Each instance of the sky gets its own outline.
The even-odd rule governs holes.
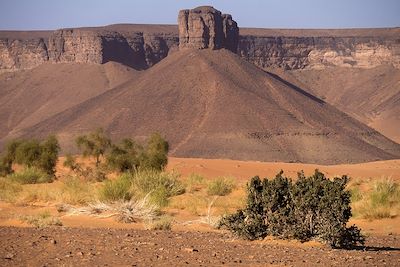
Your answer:
[[[247,0],[243,1],[231,0],[200,1],[196,0],[144,0],[138,1],[130,0],[0,0],[0,30],[27,30],[54,29],[71,27],[100,26],[119,23],[154,24],[176,24],[178,10],[192,8],[202,5],[211,5],[222,12],[231,14],[240,27],[275,28],[363,28],[400,27],[400,0]]]

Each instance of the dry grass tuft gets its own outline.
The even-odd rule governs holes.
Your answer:
[[[43,212],[36,215],[25,216],[21,217],[21,220],[36,227],[41,228],[52,226],[61,226],[63,225],[59,218],[51,216],[51,214],[48,210]]]

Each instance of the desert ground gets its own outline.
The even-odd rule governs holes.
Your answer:
[[[359,184],[365,186],[377,180],[390,178],[397,184],[400,180],[400,160],[394,160],[355,164],[326,166],[311,164],[225,160],[185,158],[170,158],[167,168],[168,172],[180,173],[180,179],[185,182],[189,176],[195,174],[202,176],[208,181],[218,177],[230,177],[236,181],[236,187],[230,195],[218,197],[211,209],[211,214],[207,207],[212,198],[198,191],[173,197],[163,212],[172,218],[172,230],[149,230],[145,222],[127,223],[118,222],[112,217],[99,217],[87,215],[73,215],[57,210],[59,203],[55,199],[37,196],[35,200],[27,199],[23,202],[0,202],[0,266],[43,266],[78,265],[82,264],[112,266],[196,265],[201,266],[241,265],[260,266],[307,266],[311,265],[332,266],[342,265],[351,266],[397,266],[400,262],[400,218],[395,214],[389,218],[367,220],[356,216],[350,222],[359,226],[367,236],[366,247],[361,247],[350,250],[333,249],[316,241],[305,242],[280,240],[272,238],[256,241],[245,241],[223,230],[217,230],[212,225],[211,220],[226,212],[232,212],[243,205],[245,197],[244,186],[252,176],[272,177],[282,169],[289,177],[294,177],[298,171],[303,170],[307,176],[317,168],[331,177],[346,174]],[[60,221],[62,226],[48,226],[34,227],[22,217],[27,216],[34,216],[46,212]],[[57,190],[68,171],[60,162],[57,167],[58,180],[50,184],[40,185],[48,192]],[[37,190],[37,185],[23,185]]]

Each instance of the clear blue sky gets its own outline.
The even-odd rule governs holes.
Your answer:
[[[94,26],[123,23],[176,24],[177,14],[180,9],[191,8],[201,5],[211,5],[225,13],[230,13],[241,27],[284,28],[339,28],[372,27],[400,27],[400,0],[253,0],[218,0],[214,1],[176,0],[143,0],[139,1],[129,0],[0,0],[0,29],[26,30],[31,29],[54,29],[67,27]]]

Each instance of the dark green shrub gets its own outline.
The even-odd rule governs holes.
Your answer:
[[[316,170],[313,176],[305,177],[303,173],[299,173],[298,180],[294,183],[280,172],[275,178],[271,180],[254,177],[248,185],[248,194],[246,207],[232,215],[225,216],[220,222],[220,227],[224,227],[244,238],[252,240],[262,238],[271,235],[283,238],[293,238],[305,241],[312,239],[319,239],[328,243],[333,247],[349,247],[364,242],[364,238],[356,226],[347,227],[346,224],[351,216],[350,199],[350,193],[344,189],[348,181],[347,177],[336,178],[332,181],[328,179],[320,172]]]

